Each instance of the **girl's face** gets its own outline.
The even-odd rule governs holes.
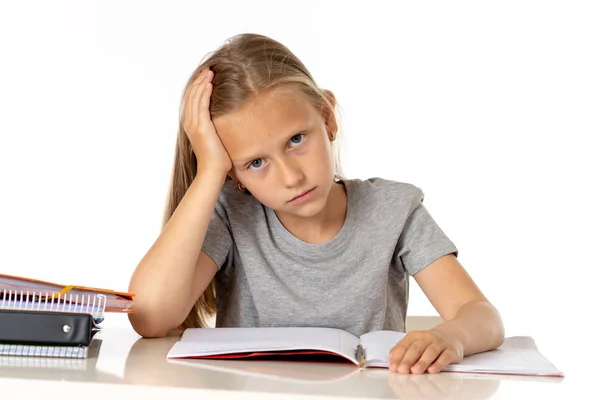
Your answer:
[[[233,163],[233,167],[230,175],[234,176],[264,205],[277,211],[304,217],[314,216],[323,209],[334,181],[334,161],[331,143],[328,136],[327,126],[331,127],[335,135],[337,129],[333,115],[326,120],[300,91],[289,87],[279,87],[261,94],[245,103],[237,112],[213,120],[216,129]],[[311,191],[297,200],[293,199],[307,191]]]

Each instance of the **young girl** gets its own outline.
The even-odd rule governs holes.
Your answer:
[[[169,202],[164,219],[164,230],[136,268],[129,289],[136,294],[136,313],[129,315],[132,326],[143,337],[161,337],[176,328],[203,327],[215,312],[217,327],[316,326],[339,328],[358,335],[378,329],[405,331],[409,276],[413,276],[445,322],[429,330],[411,332],[390,351],[390,371],[404,373],[434,373],[470,354],[495,348],[503,342],[504,332],[501,318],[457,260],[458,251],[423,206],[423,192],[414,185],[377,178],[364,180],[342,178],[332,149],[338,133],[333,92],[319,88],[302,62],[285,46],[262,35],[244,34],[230,39],[197,68],[186,86],[181,105],[179,132]],[[361,75],[357,70],[357,84],[362,84]]]

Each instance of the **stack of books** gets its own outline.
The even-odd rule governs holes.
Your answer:
[[[100,331],[105,312],[134,312],[133,294],[125,292],[71,285],[66,286],[34,279],[0,274],[0,356],[18,356],[76,358],[87,358],[92,341],[96,333]]]

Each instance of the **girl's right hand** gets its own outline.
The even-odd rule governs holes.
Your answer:
[[[214,74],[209,68],[205,68],[198,77],[192,84],[185,97],[183,127],[195,153],[197,161],[198,171],[206,170],[230,172],[232,166],[232,162],[217,133],[209,112],[210,97],[212,92],[212,86],[211,82]]]

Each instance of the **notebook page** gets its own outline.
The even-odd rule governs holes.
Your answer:
[[[177,358],[212,355],[254,352],[298,350],[317,350],[335,352],[354,362],[355,351],[359,341],[354,335],[339,329],[311,327],[261,327],[259,328],[191,328],[186,330],[179,341],[175,343],[168,353],[166,358]]]
[[[498,349],[465,357],[461,363],[447,366],[444,371],[488,373],[500,373],[524,375],[560,376],[564,375],[538,351],[538,350],[532,337],[519,336],[506,338],[504,342]]]
[[[365,334],[361,336],[361,343],[365,349],[366,357],[366,361],[365,366],[370,367],[389,367],[389,355],[390,349],[396,345],[406,334],[402,332],[392,331],[373,331]]]

